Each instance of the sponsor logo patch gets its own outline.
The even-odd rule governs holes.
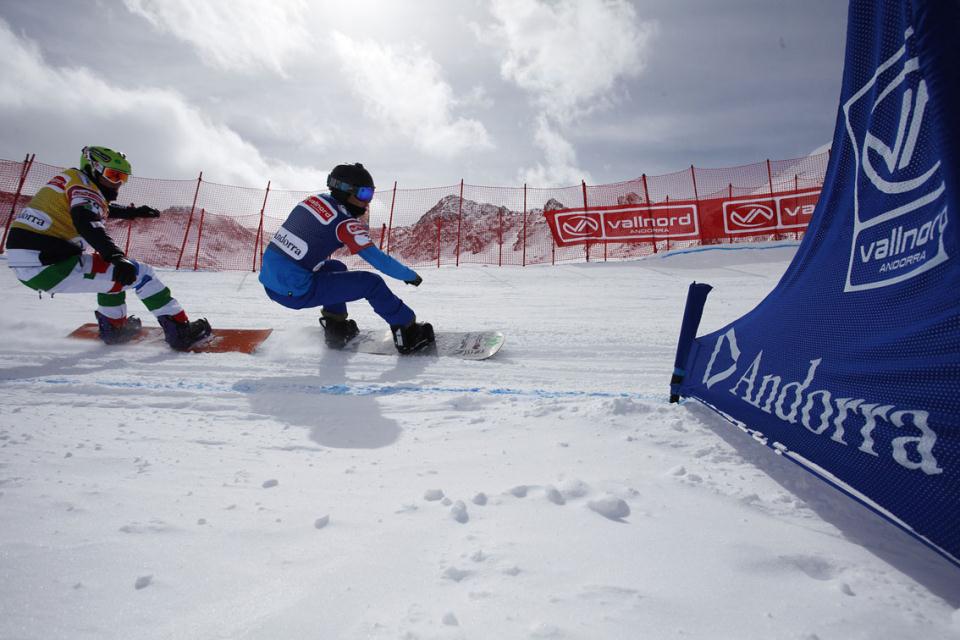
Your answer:
[[[61,174],[56,176],[48,182],[46,186],[52,189],[57,192],[62,193],[66,188],[67,180],[66,176]]]
[[[330,208],[319,196],[313,195],[302,202],[311,211],[312,211],[322,224],[328,224],[337,217],[337,213]]]
[[[71,209],[75,206],[87,206],[101,215],[106,211],[107,207],[106,201],[99,193],[83,187],[74,186],[68,189],[67,194]]]
[[[302,239],[288,230],[281,226],[272,238],[272,243],[296,260],[302,259],[307,254],[307,243]]]
[[[27,208],[23,208],[17,215],[15,219],[16,222],[40,231],[44,231],[48,229],[52,226],[52,218],[46,213],[37,209]]]
[[[338,240],[346,246],[352,253],[356,253],[368,247],[373,245],[369,236],[369,232],[365,225],[355,219],[351,219],[340,224],[337,228],[337,234]]]

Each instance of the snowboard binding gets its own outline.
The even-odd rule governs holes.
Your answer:
[[[196,345],[201,344],[211,336],[212,330],[208,321],[204,318],[193,321],[176,321],[172,315],[158,316],[158,321],[163,329],[165,339],[171,348],[178,351],[185,351]]]
[[[114,322],[109,318],[98,311],[95,311],[95,316],[97,320],[98,324],[99,337],[104,343],[109,345],[122,344],[128,342],[139,334],[142,326],[141,320],[134,316],[127,317],[121,322]]]
[[[323,311],[319,322],[324,329],[324,336],[326,345],[330,348],[335,349],[343,349],[349,341],[356,337],[359,333],[359,329],[357,323],[353,320],[347,319],[347,314],[335,314]]]
[[[406,325],[395,325],[391,326],[391,332],[395,346],[398,352],[403,355],[414,353],[423,350],[435,342],[435,336],[433,328],[430,323],[418,323],[415,318],[411,322]]]

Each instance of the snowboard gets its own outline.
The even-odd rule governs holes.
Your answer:
[[[272,332],[272,329],[220,329],[214,328],[210,339],[189,349],[188,351],[210,353],[239,352],[250,354],[254,352]],[[138,335],[128,343],[151,342],[160,342],[166,347],[162,328],[158,326],[143,326]],[[98,325],[94,323],[88,323],[81,326],[69,334],[69,338],[99,340]]]
[[[435,331],[436,342],[410,355],[417,356],[454,357],[469,360],[484,360],[496,354],[504,344],[505,338],[502,332],[465,332]],[[399,356],[389,331],[361,330],[359,334],[340,350],[350,352]]]

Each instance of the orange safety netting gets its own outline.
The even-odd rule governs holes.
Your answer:
[[[629,259],[661,251],[702,245],[800,238],[823,183],[829,152],[818,155],[721,169],[690,169],[660,176],[645,176],[619,183],[552,188],[479,186],[462,183],[444,187],[379,190],[370,205],[369,224],[373,241],[385,251],[412,267],[470,264],[519,265]],[[159,219],[108,220],[108,230],[116,243],[132,257],[158,267],[194,270],[258,270],[263,249],[293,207],[313,192],[235,187],[203,181],[202,174],[195,180],[169,180],[132,177],[123,188],[116,204],[148,205],[162,211]],[[0,214],[5,236],[11,221],[43,185],[63,169],[27,159],[21,162],[0,160]],[[343,253],[337,256],[354,268],[366,264]],[[625,231],[633,224],[639,231]]]

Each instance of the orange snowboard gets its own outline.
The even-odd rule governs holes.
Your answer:
[[[272,332],[272,329],[219,329],[215,328],[209,341],[191,348],[190,351],[196,352],[215,353],[232,352],[253,353]],[[156,326],[143,326],[137,336],[129,342],[164,341],[162,328]],[[74,330],[68,337],[79,339],[92,339],[99,340],[98,325],[94,323],[87,323]]]

